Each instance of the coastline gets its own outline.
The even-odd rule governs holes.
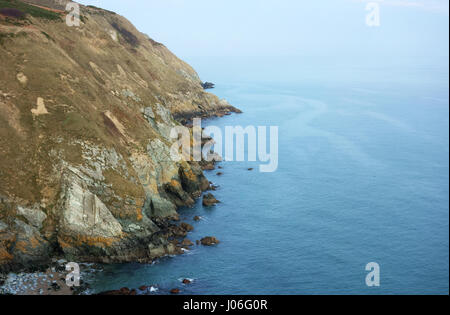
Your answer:
[[[83,269],[81,273],[81,286],[70,288],[65,284],[65,278],[68,272],[64,269],[67,262],[64,256],[50,258],[49,262],[34,264],[19,268],[14,268],[7,272],[0,273],[0,295],[86,295],[91,293],[90,287],[92,276],[102,272],[105,265],[110,263],[96,260],[88,260],[78,263]],[[166,257],[182,255],[195,246],[214,246],[221,242],[213,236],[206,236],[200,240],[192,240],[188,239],[189,232],[193,231],[195,227],[181,220],[178,210],[184,206],[178,206],[177,215],[163,220],[156,220],[158,225],[164,233],[169,245],[165,251],[161,251],[160,255],[150,260],[144,260],[128,261],[143,264],[152,264]],[[96,295],[140,295],[153,294],[159,290],[156,283],[152,285],[144,284],[138,288],[122,288],[115,290],[97,293]],[[195,196],[194,200],[202,199],[203,207],[212,207],[218,202],[211,193],[218,188],[213,182],[208,180],[209,186],[200,195]],[[242,114],[241,110],[229,105],[211,113],[205,112],[201,113],[200,118],[207,119],[221,118],[232,114]],[[181,124],[191,129],[191,119],[198,117],[195,113],[177,118]],[[203,171],[215,170],[219,161],[214,160],[209,163],[203,160],[199,163]],[[182,279],[179,284],[188,286],[194,279]],[[167,290],[167,294],[179,294],[178,288]],[[200,221],[201,217],[193,217],[194,222]],[[211,139],[203,139],[207,141]]]
[[[35,14],[23,21],[0,20],[0,31],[12,30],[26,34],[26,38],[11,37],[0,44],[0,58],[4,75],[0,79],[0,118],[8,123],[0,131],[2,158],[0,162],[0,273],[46,270],[55,258],[71,261],[109,264],[130,262],[149,263],[162,256],[183,254],[182,241],[191,227],[181,222],[176,209],[190,207],[206,191],[214,189],[204,175],[203,170],[214,166],[185,161],[176,162],[170,159],[170,131],[181,123],[188,126],[193,117],[219,117],[241,112],[227,102],[205,91],[198,75],[193,68],[170,52],[166,47],[140,32],[125,18],[113,12],[90,6],[80,6],[83,14],[79,28],[61,27],[65,21],[57,16],[51,22],[45,19],[49,12],[60,5],[60,1],[48,0],[46,7],[36,7],[20,2],[21,10]],[[35,55],[23,56],[31,47],[49,58],[39,58]],[[67,44],[67,38],[72,38],[73,42]],[[99,55],[108,55],[106,60]],[[46,63],[51,58],[51,67]],[[19,5],[13,0],[11,5]]]

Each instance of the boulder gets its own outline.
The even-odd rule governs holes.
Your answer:
[[[205,90],[208,89],[213,89],[215,86],[215,84],[210,82],[204,82],[203,84],[202,82],[202,86]]]
[[[182,247],[186,248],[194,245],[193,242],[188,239],[184,239],[186,240],[183,240],[182,244],[181,242]]]
[[[182,238],[186,237],[188,232],[183,228],[180,226],[172,226],[170,229],[171,235],[174,237],[178,238]]]
[[[211,246],[216,245],[220,243],[220,241],[214,237],[209,236],[201,239],[201,244],[205,246]]]
[[[180,224],[180,227],[184,230],[188,232],[190,232],[194,230],[194,227],[191,225],[187,223],[184,222]]]
[[[208,207],[210,207],[215,205],[220,202],[210,193],[206,194],[205,194],[203,198],[203,206]]]
[[[214,162],[206,162],[202,163],[202,170],[208,170],[210,171],[215,169],[215,167]]]

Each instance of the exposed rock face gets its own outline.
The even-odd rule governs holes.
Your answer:
[[[198,76],[192,68],[172,54],[165,46],[140,33],[124,18],[112,12],[92,7],[81,6],[81,27],[70,27],[65,24],[63,12],[67,0],[29,0],[34,3],[54,10],[33,7],[34,16],[24,12],[26,19],[6,18],[0,14],[0,272],[48,262],[52,256],[65,256],[76,261],[113,262],[146,261],[180,252],[180,248],[168,241],[169,237],[187,234],[188,227],[177,227],[170,222],[178,217],[176,208],[190,205],[210,186],[203,174],[201,166],[195,162],[173,161],[170,157],[170,129],[194,117],[218,116],[238,111],[225,101],[205,92]]]
[[[66,199],[62,208],[62,212],[60,225],[66,233],[73,235],[92,237],[100,237],[109,238],[120,237],[122,234],[122,227],[101,200],[95,195],[88,190],[82,187],[82,182],[73,181],[69,183],[64,194]]]

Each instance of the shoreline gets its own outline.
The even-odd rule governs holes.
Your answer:
[[[188,233],[194,230],[193,226],[181,220],[178,211],[185,206],[179,206],[175,217],[159,219],[158,225],[165,225],[165,232],[169,233],[167,240],[172,247],[166,254],[147,261],[141,260],[122,262],[103,262],[88,260],[79,262],[82,282],[81,287],[69,288],[64,281],[68,273],[64,264],[69,263],[64,256],[50,257],[52,261],[13,268],[7,272],[0,272],[0,295],[90,295],[91,276],[103,272],[103,267],[108,265],[133,263],[144,264],[152,264],[168,257],[180,256],[184,254],[194,246],[211,246],[216,245],[220,242],[214,237],[206,236],[201,240],[188,240]],[[125,288],[98,293],[94,295],[145,295],[159,291],[157,284],[150,285],[144,284],[138,288],[133,289]],[[219,188],[207,178],[210,186],[194,199],[197,201],[203,198],[202,202],[204,207],[212,207],[218,202],[210,192]],[[230,105],[233,110],[221,109],[212,113],[202,115],[202,119],[215,119],[234,114],[240,114],[242,111]],[[209,162],[202,160],[199,164],[203,172],[217,169],[217,163],[222,161],[214,161]],[[192,129],[189,125],[190,120],[181,120],[176,119],[179,123]],[[190,284],[194,280],[184,279],[180,283],[184,285]],[[179,294],[179,289],[168,290],[167,294]],[[200,221],[200,217],[193,217],[194,222]],[[187,115],[183,119],[189,119]]]

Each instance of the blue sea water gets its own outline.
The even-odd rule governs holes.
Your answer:
[[[212,209],[202,208],[200,201],[194,208],[179,210],[183,219],[196,227],[188,237],[193,241],[209,235],[216,236],[222,243],[215,247],[196,247],[185,255],[163,259],[152,265],[129,264],[108,266],[93,284],[96,291],[153,284],[158,286],[163,294],[178,286],[187,294],[449,294],[449,116],[448,65],[439,61],[432,64],[410,62],[359,66],[334,63],[272,61],[195,59],[190,61],[205,80],[216,82],[217,88],[213,92],[243,110],[243,114],[205,121],[203,125],[228,126],[279,126],[279,167],[275,173],[258,173],[258,163],[242,162],[222,162],[224,176],[217,176],[215,171],[208,172],[207,177],[221,188],[214,193],[222,202]],[[365,265],[376,261],[381,267],[381,287],[367,288]],[[195,279],[191,285],[185,286],[179,282],[184,278]],[[195,215],[203,217],[201,222],[192,222]]]

